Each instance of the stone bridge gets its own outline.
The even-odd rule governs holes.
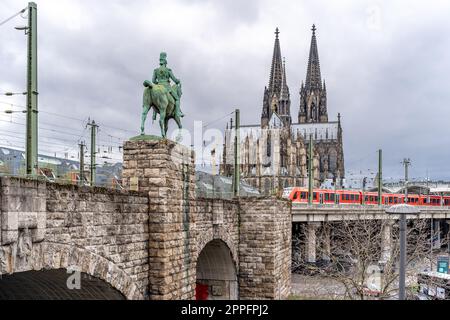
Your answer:
[[[285,299],[290,292],[291,240],[292,219],[290,202],[275,198],[237,198],[233,200],[200,199],[195,196],[194,153],[189,149],[168,140],[150,141],[127,141],[124,146],[124,160],[123,179],[126,191],[56,184],[36,180],[10,177],[0,177],[0,299],[81,299],[195,299],[196,295],[213,299]]]

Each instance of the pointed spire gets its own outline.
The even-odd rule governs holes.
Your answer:
[[[286,65],[285,58],[283,58],[283,64],[282,77],[281,94],[280,99],[283,100],[289,100],[289,89],[287,85],[286,76]]]
[[[275,35],[276,35],[274,47],[270,78],[269,85],[269,91],[279,93],[282,85],[282,77],[283,69],[281,53],[279,37],[279,33],[280,33],[278,28],[276,28]]]
[[[306,81],[306,89],[320,89],[321,85],[321,76],[319,58],[317,45],[316,32],[315,34],[316,28],[313,24],[312,31],[312,36],[310,49],[308,65]]]

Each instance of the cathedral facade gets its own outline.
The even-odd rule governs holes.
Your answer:
[[[282,58],[278,28],[277,27],[270,75],[269,86],[264,89],[261,123],[257,125],[242,125],[238,131],[240,172],[243,180],[255,187],[265,194],[270,194],[288,187],[300,186],[307,186],[308,181],[309,144],[311,140],[313,147],[312,158],[312,174],[315,187],[319,187],[327,178],[339,183],[344,176],[343,132],[339,113],[336,121],[328,121],[327,94],[325,81],[322,82],[319,59],[315,26],[313,26],[306,80],[300,87],[300,102],[298,112],[298,121],[293,123],[291,115],[291,99],[286,77],[286,65]],[[232,176],[234,167],[234,147],[236,132],[232,119],[226,128],[223,155],[220,171],[221,175]]]

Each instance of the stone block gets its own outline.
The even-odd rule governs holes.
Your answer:
[[[7,231],[17,231],[19,227],[19,213],[17,212],[11,212],[5,211],[7,212],[0,213],[1,217],[1,226],[2,230]]]
[[[17,230],[13,231],[7,230],[9,231],[2,230],[1,233],[1,237],[2,245],[8,245],[17,242],[19,234],[19,231]]]

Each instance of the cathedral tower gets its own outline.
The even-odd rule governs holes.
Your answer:
[[[292,122],[290,111],[290,96],[289,89],[287,85],[285,66],[285,64],[282,60],[279,37],[279,30],[277,27],[274,35],[276,35],[273,54],[270,76],[269,83],[269,87],[265,87],[264,91],[263,106],[261,118],[261,127],[265,129],[268,125],[271,118],[274,113],[280,118],[285,126],[289,126]]]
[[[327,98],[325,82],[322,83],[316,35],[316,28],[313,24],[312,31],[312,36],[309,57],[306,80],[301,86],[300,93],[300,105],[298,117],[298,123],[323,123],[328,122],[327,102]]]

